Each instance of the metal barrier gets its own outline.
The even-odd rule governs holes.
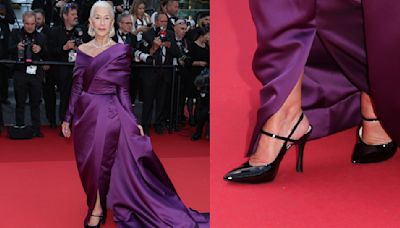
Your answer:
[[[132,67],[145,68],[152,68],[156,69],[163,68],[172,68],[172,79],[170,103],[170,109],[169,120],[170,122],[168,128],[168,133],[172,133],[174,130],[177,131],[179,130],[179,111],[178,113],[180,99],[179,99],[181,91],[180,85],[181,79],[181,75],[177,73],[177,66],[171,65],[153,65],[137,64],[133,64]],[[33,61],[28,64],[31,65],[48,65],[69,66],[74,66],[74,63],[54,61]],[[0,64],[27,64],[26,62],[15,60],[4,59],[0,59]],[[175,104],[176,111],[174,116],[174,100],[176,101]]]

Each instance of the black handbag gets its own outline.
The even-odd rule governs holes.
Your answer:
[[[18,140],[25,139],[32,139],[33,137],[33,130],[31,126],[12,126],[8,127],[8,134],[10,139]]]

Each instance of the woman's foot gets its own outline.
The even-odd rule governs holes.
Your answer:
[[[369,145],[377,145],[386,144],[392,141],[390,137],[383,128],[379,120],[374,118],[370,118],[372,119],[376,119],[372,121],[364,120],[363,119],[362,126],[362,131],[361,138],[363,142]]]
[[[363,118],[362,126],[358,130],[357,134],[358,139],[353,151],[352,158],[352,163],[374,163],[384,161],[392,157],[395,153],[397,149],[397,145],[390,137],[383,128],[375,112],[371,99],[368,94],[362,92],[361,97],[361,111]]]
[[[266,165],[271,163],[275,160],[279,153],[282,147],[285,142],[284,141],[261,134],[256,151],[249,159],[249,164],[252,166],[261,166]],[[293,112],[278,113],[274,114],[264,125],[262,129],[267,132],[268,132],[285,137],[289,135],[299,118],[302,112],[301,110],[291,111]],[[308,120],[305,115],[302,121],[301,121],[291,137],[290,138],[296,140],[300,138],[308,132],[310,125]]]
[[[89,219],[89,221],[87,225],[91,227],[98,227],[98,226],[101,222],[103,217],[103,213],[93,212]]]

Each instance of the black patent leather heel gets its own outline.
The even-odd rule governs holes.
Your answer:
[[[357,133],[357,142],[354,148],[352,156],[352,163],[356,164],[375,163],[384,161],[389,159],[396,153],[397,149],[397,144],[392,141],[384,144],[374,145],[370,145],[363,142],[362,137],[362,127],[359,127]],[[379,121],[379,119],[373,118],[366,118],[362,116],[363,121]]]
[[[296,168],[297,172],[303,172],[303,157],[305,145],[309,136],[310,136],[312,129],[310,124],[308,131],[301,138],[297,140],[291,139],[291,137],[303,119],[305,114],[302,113],[299,119],[290,133],[288,137],[284,137],[261,130],[261,134],[263,134],[273,138],[279,139],[285,141],[276,159],[271,163],[266,165],[258,166],[251,166],[248,161],[241,166],[227,173],[224,177],[225,180],[233,182],[252,183],[261,183],[273,181],[278,171],[280,163],[284,156],[291,146],[296,145],[298,148]]]

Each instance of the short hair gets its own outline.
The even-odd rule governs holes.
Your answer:
[[[94,17],[94,13],[96,8],[98,7],[107,8],[109,11],[112,18],[113,19],[115,19],[114,11],[113,8],[108,2],[104,1],[97,1],[92,7],[90,11],[90,14],[89,19],[93,17]],[[112,37],[115,35],[115,30],[114,26],[112,26],[110,32],[109,36]],[[91,30],[89,25],[89,27],[88,34],[92,37],[96,36],[95,35],[95,34],[92,28]]]
[[[123,18],[127,17],[131,17],[131,14],[127,12],[124,12],[117,17],[117,23],[120,23],[121,22]]]
[[[108,9],[112,18],[115,19],[114,10],[112,6],[108,2],[104,1],[97,1],[92,7],[90,11],[90,16],[88,17],[92,18],[94,15],[95,9],[98,7],[100,7]]]
[[[161,15],[163,15],[167,17],[168,18],[167,14],[163,12],[158,12],[155,17],[155,21],[158,21],[159,20]]]
[[[42,16],[45,16],[45,13],[43,9],[37,8],[38,9],[34,9],[33,12],[36,14],[42,14]]]
[[[24,18],[31,17],[35,17],[35,15],[34,11],[28,10],[29,11],[25,11],[22,16],[23,21],[26,19]]]
[[[78,10],[78,6],[74,3],[68,3],[62,8],[61,15],[68,15],[70,11],[74,10]]]

